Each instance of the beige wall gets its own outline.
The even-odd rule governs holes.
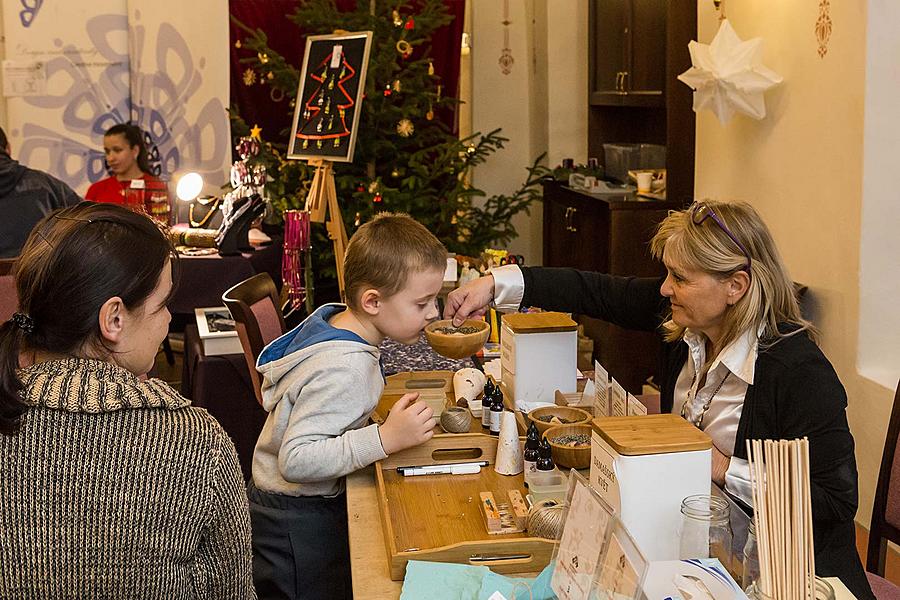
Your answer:
[[[729,20],[741,38],[763,37],[765,64],[783,76],[785,83],[767,94],[768,117],[758,122],[740,115],[724,127],[707,111],[697,118],[696,197],[745,200],[757,207],[771,228],[795,280],[809,285],[813,319],[822,331],[822,348],[834,365],[849,394],[849,424],[856,439],[860,489],[860,509],[856,518],[867,527],[892,399],[892,391],[862,377],[856,371],[859,320],[860,220],[862,197],[865,71],[866,67],[866,0],[833,1],[829,9],[834,28],[825,58],[818,57],[814,28],[818,11],[818,2],[726,2]],[[712,2],[700,2],[698,8],[698,40],[709,44],[719,24]]]

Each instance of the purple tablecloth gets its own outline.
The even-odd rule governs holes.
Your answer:
[[[223,257],[216,254],[204,256],[194,256],[180,255],[180,272],[178,288],[169,305],[169,310],[174,314],[184,314],[193,316],[194,308],[222,306],[221,296],[226,290],[256,274],[264,272],[269,273],[279,290],[281,286],[281,264],[282,250],[280,240],[275,239],[272,244],[259,248],[255,252]]]

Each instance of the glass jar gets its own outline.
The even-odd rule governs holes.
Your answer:
[[[732,571],[732,541],[733,536],[730,524],[730,508],[727,500],[717,496],[705,495],[695,495],[684,498],[681,505],[682,520],[679,530],[679,559],[706,558],[718,558],[727,571]]]
[[[758,551],[755,527],[755,523],[751,520],[748,527],[747,539],[743,548],[743,563],[741,586],[744,590],[749,592],[751,586],[759,579],[760,569]]]
[[[830,583],[819,577],[815,577],[815,600],[835,600],[835,593],[833,588]],[[754,581],[746,591],[749,600],[775,600],[775,597],[763,593],[758,587],[758,581]]]

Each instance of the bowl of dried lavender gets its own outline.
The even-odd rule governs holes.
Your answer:
[[[565,468],[585,469],[589,467],[591,462],[591,424],[581,425],[560,425],[550,428],[544,433],[544,437],[549,442],[554,463],[559,466]]]
[[[477,319],[467,319],[459,327],[455,327],[451,320],[441,320],[433,322],[425,327],[425,337],[430,346],[439,354],[448,358],[459,359],[470,357],[482,349],[489,335],[490,330],[487,322]]]

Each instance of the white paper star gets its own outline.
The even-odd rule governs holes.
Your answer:
[[[740,39],[727,20],[723,21],[711,44],[707,45],[692,41],[688,44],[693,66],[677,78],[694,89],[693,109],[696,113],[705,108],[710,108],[723,124],[727,123],[736,111],[760,120],[766,116],[764,92],[783,81],[782,77],[762,64],[762,38],[756,38],[746,41]]]

